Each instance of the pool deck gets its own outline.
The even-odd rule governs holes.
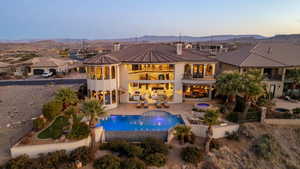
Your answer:
[[[193,105],[196,103],[192,102],[186,102],[188,103],[173,104],[169,104],[170,107],[168,108],[161,108],[159,109],[154,106],[156,105],[152,105],[150,104],[148,108],[136,108],[136,104],[119,104],[118,107],[107,111],[109,113],[107,114],[122,115],[141,115],[145,112],[153,110],[159,110],[169,112],[173,114],[177,114],[186,115],[190,114],[192,111]]]

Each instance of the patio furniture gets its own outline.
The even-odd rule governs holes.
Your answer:
[[[141,108],[142,104],[141,106],[141,101],[139,100],[136,106],[136,108]]]
[[[163,104],[162,104],[164,108],[169,108],[170,107],[167,102],[167,100],[164,100]]]
[[[162,108],[162,104],[161,104],[160,100],[157,100],[155,104],[156,108],[159,108],[157,109]]]
[[[148,102],[145,98],[143,106],[144,108],[148,108],[149,107]]]

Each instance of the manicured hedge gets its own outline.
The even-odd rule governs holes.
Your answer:
[[[38,134],[38,138],[43,139],[56,139],[60,138],[63,134],[64,128],[68,126],[69,124],[69,122],[67,118],[63,116],[60,116],[55,119],[55,121],[49,127],[40,133]]]
[[[72,130],[71,131],[67,136],[67,138],[72,139],[76,139],[78,140],[83,139],[88,137],[90,133],[90,129],[88,125],[85,123],[78,123],[80,124],[75,124],[72,126]]]
[[[114,155],[106,155],[94,161],[93,167],[96,169],[121,169],[121,159],[118,157]]]

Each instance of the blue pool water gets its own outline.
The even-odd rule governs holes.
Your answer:
[[[197,105],[197,106],[202,107],[209,107],[210,105],[206,103],[200,103],[198,104]]]
[[[153,115],[149,116],[137,115],[112,115],[108,117],[104,120],[100,120],[98,124],[97,123],[96,127],[103,126],[106,131],[165,131],[176,125],[181,124],[183,124],[183,120],[180,116],[168,114],[169,115]]]

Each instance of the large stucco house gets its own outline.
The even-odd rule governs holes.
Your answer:
[[[106,54],[98,55],[89,59],[85,60],[88,78],[87,83],[89,96],[98,99],[104,104],[106,108],[114,108],[120,103],[135,103],[139,101],[141,97],[145,98],[149,103],[155,103],[160,96],[164,97],[170,103],[181,103],[185,100],[196,99],[210,99],[212,96],[213,88],[215,81],[215,70],[217,61],[213,58],[207,52],[203,52],[191,49],[183,49],[183,43],[177,43],[176,45],[160,44],[135,44],[122,49],[120,48],[120,44],[116,43],[112,53]]]
[[[286,91],[290,89],[291,83],[288,78],[286,78],[289,73],[289,70],[294,69],[300,69],[300,46],[292,43],[272,42],[262,42],[255,44],[247,44],[241,45],[235,50],[225,53],[218,55],[217,58],[219,62],[218,67],[218,73],[226,71],[238,71],[242,73],[252,69],[259,70],[265,77],[264,81],[270,93],[271,93],[276,97],[282,96]]]

